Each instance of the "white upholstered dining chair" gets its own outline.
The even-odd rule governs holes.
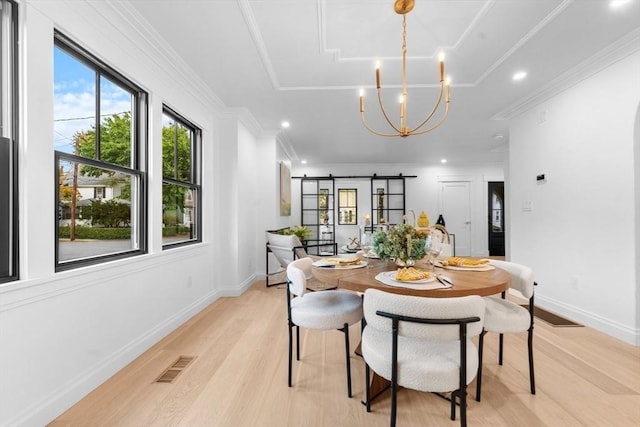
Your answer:
[[[370,409],[370,369],[391,382],[391,426],[395,426],[397,411],[397,390],[399,386],[420,391],[442,393],[451,392],[451,419],[455,420],[456,400],[460,406],[460,421],[462,426],[466,426],[466,387],[475,378],[479,364],[477,349],[470,339],[481,334],[485,309],[483,297],[471,296],[452,298],[433,298],[394,294],[368,288],[364,295],[364,314],[366,325],[362,334],[362,354],[365,361],[365,402],[368,413]]]
[[[267,241],[267,254],[266,269],[268,270],[269,261],[268,260],[268,253],[271,252],[275,257],[279,263],[282,269],[286,271],[287,267],[293,260],[302,258],[309,257],[306,248],[313,247],[325,249],[330,247],[335,255],[337,252],[337,244],[333,243],[327,244],[325,243],[321,244],[303,245],[296,235],[286,235],[270,232],[265,233]],[[335,286],[330,286],[316,280],[311,280],[307,285],[310,290],[318,290],[335,289]],[[269,273],[266,274],[266,286],[268,287],[282,284],[287,282],[269,283]]]
[[[530,388],[531,394],[535,394],[535,381],[533,356],[534,302],[534,288],[536,284],[533,270],[526,266],[511,262],[496,260],[490,260],[490,264],[509,272],[511,280],[509,288],[520,292],[524,298],[528,299],[528,309],[506,299],[506,292],[502,293],[501,297],[494,296],[484,297],[486,307],[484,329],[479,338],[479,360],[480,364],[476,386],[476,400],[481,401],[481,391],[484,335],[488,332],[494,332],[499,334],[499,365],[503,364],[504,333],[517,333],[528,332],[528,349]]]
[[[287,267],[288,289],[286,293],[287,301],[289,339],[288,356],[288,386],[292,387],[292,366],[293,328],[296,328],[296,359],[300,360],[300,327],[321,330],[341,330],[345,336],[345,345],[348,397],[352,396],[350,361],[349,326],[361,321],[363,316],[362,305],[362,298],[358,295],[349,291],[333,290],[328,290],[320,292],[307,292],[307,280],[311,275],[312,259],[307,257],[292,261]]]

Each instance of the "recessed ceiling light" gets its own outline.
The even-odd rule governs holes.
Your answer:
[[[447,163],[447,159],[444,159],[444,158],[439,161],[443,164]]]
[[[307,164],[307,161],[305,160],[301,160],[301,164]]]
[[[286,129],[290,127],[290,123],[288,121],[284,121],[281,123],[281,127]]]
[[[516,72],[512,77],[512,79],[516,81],[524,79],[527,75],[527,72],[523,71],[518,71],[520,72]]]
[[[495,134],[494,137],[496,139],[503,139],[504,137],[505,136],[501,133],[497,133],[499,134]]]
[[[610,8],[615,10],[619,9],[628,4],[632,1],[630,0],[611,0],[609,3]]]

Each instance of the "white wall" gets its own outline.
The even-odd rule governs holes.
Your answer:
[[[292,176],[326,176],[330,174],[337,176],[369,176],[375,173],[380,176],[397,176],[401,173],[405,176],[416,176],[416,178],[406,178],[406,211],[413,210],[417,216],[424,210],[433,225],[440,214],[440,179],[462,180],[470,182],[471,202],[471,251],[474,256],[488,256],[487,204],[487,181],[502,181],[504,177],[501,164],[489,165],[446,165],[435,167],[418,166],[414,164],[400,165],[390,165],[384,164],[372,165],[366,164],[304,165],[294,162]],[[364,191],[365,210],[360,209],[358,221],[362,223],[364,212],[370,212],[370,180],[355,180],[341,179],[336,181],[336,193],[338,188],[352,188],[359,182],[364,184],[357,187],[359,200],[363,200],[359,192]],[[300,181],[294,178],[292,201],[292,220],[294,224],[300,224]],[[358,236],[353,226],[340,226],[336,224],[336,239],[339,246],[348,243],[347,237]],[[410,214],[407,220],[412,221]]]
[[[264,230],[299,223],[298,182],[293,183],[291,218],[278,215],[279,161],[290,161],[274,135],[260,135],[241,112],[229,112],[210,91],[181,64],[126,4],[109,2],[20,1],[21,23],[21,144],[19,149],[20,209],[20,281],[0,285],[0,425],[43,426],[182,323],[222,295],[239,295],[264,268]],[[638,214],[638,175],[634,175],[632,130],[638,104],[638,54],[583,84],[588,99],[570,91],[549,103],[550,121],[564,117],[575,127],[553,127],[537,132],[530,116],[524,115],[514,128],[511,176],[514,213],[524,197],[532,199],[539,222],[520,212],[509,227],[514,235],[510,242],[514,257],[533,264],[539,273],[539,297],[543,302],[590,318],[627,337],[637,335],[637,275],[638,255],[631,236],[640,239],[634,220]],[[150,95],[149,200],[149,255],[58,273],[54,273],[55,216],[53,194],[42,189],[54,188],[52,55],[54,27],[62,31],[147,90]],[[163,102],[203,128],[203,243],[162,252],[160,127]],[[425,210],[433,222],[438,215],[438,177],[471,177],[472,186],[472,252],[478,255],[486,254],[486,181],[503,178],[500,165],[428,168],[379,165],[331,165],[303,168],[293,163],[292,175],[337,175],[402,174],[419,176],[407,180],[407,209]],[[614,275],[593,269],[593,258],[618,260]],[[549,261],[549,240],[565,248],[560,266]],[[585,148],[576,142],[609,142],[615,155]],[[550,177],[545,187],[530,184],[531,174],[545,172]],[[543,155],[531,157],[529,145],[543,143]],[[563,170],[577,158],[591,166],[580,166],[567,173]],[[592,123],[608,123],[609,132],[601,135]],[[578,290],[568,288],[567,277],[578,276]],[[580,130],[586,120],[571,120],[576,117],[599,117],[587,123],[588,133]],[[602,278],[615,292],[602,292]],[[594,170],[613,184],[592,178]],[[536,238],[528,238],[523,229],[536,231]],[[554,214],[559,208],[570,211],[559,218]],[[624,108],[623,114],[609,114],[619,106]],[[558,155],[562,161],[548,160]],[[592,100],[591,110],[583,111]],[[554,187],[562,180],[562,189]]]
[[[116,2],[20,1],[20,90],[21,112],[19,159],[20,201],[20,280],[0,286],[0,426],[43,426],[177,327],[221,296],[239,294],[255,279],[256,263],[247,253],[253,254],[257,205],[255,183],[268,167],[257,167],[258,142],[270,143],[275,153],[275,138],[254,137],[254,131],[239,114],[229,113],[214,95],[176,59],[127,5]],[[45,189],[55,189],[53,135],[53,28],[60,30],[145,89],[149,94],[149,254],[59,273],[54,273],[55,217],[53,192]],[[161,140],[162,106],[164,102],[203,129],[203,243],[162,251],[162,217]],[[167,354],[167,365],[178,355]],[[237,161],[241,150],[244,161]]]
[[[640,52],[636,52],[525,113],[513,121],[510,130],[510,184],[507,199],[512,213],[509,223],[511,259],[531,266],[535,270],[538,284],[536,295],[538,304],[640,346],[638,318],[639,303],[638,256],[638,146],[640,139],[638,132],[638,110],[640,103]],[[532,211],[523,211],[523,202],[532,201]],[[546,181],[536,182],[536,174],[546,174]],[[545,114],[548,120],[540,122]]]
[[[238,166],[238,200],[237,215],[239,219],[238,228],[238,249],[237,258],[243,260],[238,265],[238,277],[244,279],[243,288],[250,287],[255,279],[255,273],[259,267],[256,259],[253,255],[256,244],[256,229],[257,223],[256,214],[259,204],[258,199],[259,195],[254,184],[256,180],[257,142],[254,136],[241,123],[238,130],[238,152],[236,161]]]
[[[266,242],[265,231],[278,229],[295,225],[294,216],[280,216],[280,165],[283,161],[291,170],[291,161],[281,141],[281,135],[274,134],[262,139],[258,144],[257,166],[256,173],[260,178],[254,183],[260,196],[258,208],[253,214],[257,216],[255,256],[257,260],[257,271],[262,278],[266,272],[273,273],[281,270],[281,266],[273,254],[268,254],[268,268],[265,261],[265,248]],[[292,182],[292,204],[296,197],[293,192],[296,187],[296,182]]]

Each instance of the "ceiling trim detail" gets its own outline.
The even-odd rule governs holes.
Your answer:
[[[510,49],[480,76],[471,86],[476,86],[486,79],[490,74],[523,46],[539,32],[552,21],[574,1],[572,0],[565,0],[559,5],[549,14],[528,32]]]
[[[338,86],[281,86],[254,14],[249,0],[236,0],[262,62],[268,75],[274,90],[280,91],[355,90],[359,89],[362,85]],[[494,63],[487,68],[475,81],[468,83],[455,83],[452,87],[463,88],[472,88],[478,86],[494,71],[521,48],[531,39],[565,10],[575,0],[565,0],[528,32],[510,49]],[[334,62],[369,61],[374,59],[367,57],[342,57],[340,49],[326,47],[326,0],[317,0],[318,45],[319,53],[333,56]],[[473,19],[471,23],[452,47],[446,47],[454,50],[458,48],[482,17],[496,4],[496,0],[487,0],[481,9]],[[410,84],[408,88],[438,88],[437,84]],[[412,59],[432,59],[436,54],[429,56],[412,57]],[[400,88],[400,85],[387,85],[388,88]],[[398,59],[397,56],[384,59]]]
[[[277,74],[270,59],[267,49],[255,18],[255,16],[248,0],[237,0],[238,5],[240,8],[241,14],[246,24],[250,34],[256,46],[258,53],[268,75],[274,89],[279,90],[280,86],[277,76]]]
[[[334,62],[371,62],[377,59],[400,61],[402,56],[380,57],[350,57],[342,56],[340,48],[328,48],[326,42],[326,0],[317,0],[318,4],[318,27],[320,54],[334,55]],[[411,60],[430,60],[436,58],[441,49],[452,51],[458,48],[481,19],[495,3],[495,0],[486,0],[479,12],[475,15],[470,24],[457,40],[452,46],[443,46],[437,47],[431,55],[425,56],[411,56]],[[421,86],[415,85],[411,87],[439,87],[439,85],[427,85]]]

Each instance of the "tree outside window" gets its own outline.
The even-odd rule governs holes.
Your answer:
[[[199,169],[200,130],[188,121],[166,106],[163,112],[162,142],[163,168],[163,246],[168,248],[183,244],[196,242],[201,240],[200,234]]]
[[[56,266],[58,270],[100,262],[114,258],[144,253],[146,246],[144,216],[146,203],[144,199],[145,189],[143,162],[140,155],[144,150],[146,122],[146,94],[136,86],[61,34],[56,32],[54,52],[54,140],[57,177],[56,199],[57,203],[57,230]]]

